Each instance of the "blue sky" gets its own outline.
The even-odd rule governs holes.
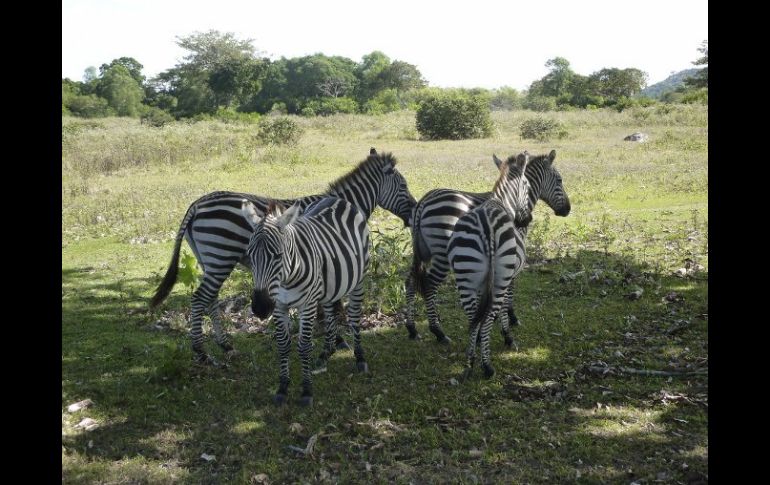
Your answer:
[[[694,67],[691,63],[700,55],[696,48],[708,37],[708,4],[706,0],[623,2],[608,0],[451,1],[399,0],[376,1],[358,0],[293,1],[233,0],[204,1],[198,0],[62,0],[62,77],[80,80],[85,69],[128,55],[143,64],[148,78],[178,63],[186,53],[175,44],[176,37],[211,29],[235,33],[239,39],[253,38],[255,47],[271,58],[302,56],[319,52],[329,55],[341,55],[357,61],[373,50],[383,51],[388,57],[415,64],[432,86],[496,88],[505,85],[522,89],[548,72],[544,62],[558,55],[569,60],[574,71],[586,75],[605,67],[635,67],[649,73],[649,85],[664,79],[672,72]]]

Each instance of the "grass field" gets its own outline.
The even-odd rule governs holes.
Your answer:
[[[412,111],[373,117],[356,115],[296,119],[306,130],[297,147],[261,146],[254,126],[206,122],[150,128],[128,119],[82,120],[63,117],[62,244],[62,476],[65,483],[115,483],[458,482],[698,483],[708,481],[708,115],[705,106],[664,106],[613,112],[603,110],[547,114],[565,124],[570,136],[549,143],[520,139],[518,124],[539,114],[525,111],[492,113],[496,129],[491,139],[419,142]],[[439,293],[439,307],[452,347],[438,346],[428,332],[423,303],[418,298],[417,325],[424,340],[410,341],[402,324],[403,282],[411,256],[408,232],[395,217],[378,209],[370,220],[375,254],[368,278],[364,341],[371,373],[356,374],[351,350],[334,354],[325,373],[315,376],[315,404],[310,410],[297,407],[299,362],[292,352],[290,404],[278,410],[270,400],[277,386],[277,358],[270,328],[249,317],[245,309],[226,315],[239,355],[225,368],[195,367],[186,326],[190,289],[180,283],[159,311],[149,312],[146,305],[169,262],[174,234],[189,203],[211,190],[236,190],[285,198],[319,192],[365,157],[370,147],[393,152],[415,198],[436,187],[489,191],[497,175],[491,156],[557,151],[556,162],[572,204],[571,215],[559,219],[541,202],[536,209],[527,250],[530,266],[517,279],[516,308],[523,325],[513,328],[519,350],[505,350],[498,329],[493,334],[492,361],[498,373],[484,381],[478,369],[471,380],[454,385],[462,370],[467,325],[451,279]],[[248,294],[250,275],[238,269],[222,290],[222,300]],[[623,137],[638,130],[651,135],[648,143],[623,142]],[[68,404],[91,398],[91,407],[70,414]],[[87,417],[99,425],[87,431],[76,426]],[[662,376],[633,373],[648,370],[675,374]],[[207,347],[220,359],[222,354],[210,340]],[[313,448],[306,456],[288,447],[307,448]]]

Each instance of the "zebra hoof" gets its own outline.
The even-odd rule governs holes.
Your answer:
[[[287,401],[287,396],[288,395],[279,393],[274,395],[273,400],[275,405],[280,407],[281,406],[286,405]]]
[[[490,365],[483,365],[482,364],[484,377],[487,379],[491,378],[495,373],[495,372],[494,368]]]
[[[369,371],[367,362],[363,361],[360,361],[356,363],[356,365],[358,372],[363,373],[368,373]]]
[[[336,349],[339,350],[349,350],[350,348],[349,344],[343,339],[341,337],[336,343]]]
[[[220,365],[213,357],[207,354],[201,354],[196,356],[194,360],[195,363],[201,366],[219,367]]]
[[[412,340],[421,340],[421,338],[419,334],[414,327],[407,327],[407,329],[409,333],[409,339]]]
[[[450,345],[452,341],[450,338],[445,335],[441,336],[443,337],[437,337],[437,342],[442,345]]]
[[[308,407],[312,406],[313,402],[313,397],[314,396],[311,395],[307,396],[301,396],[298,402],[298,404],[302,407]]]
[[[460,380],[464,382],[470,378],[472,374],[472,368],[470,367],[466,367],[460,377]]]
[[[314,366],[316,370],[321,370],[326,369],[327,365],[327,359],[323,358],[324,357],[319,357],[315,362],[315,366]]]

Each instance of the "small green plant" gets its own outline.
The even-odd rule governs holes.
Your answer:
[[[197,264],[197,261],[193,254],[183,250],[177,281],[178,281],[187,286],[190,291],[196,286],[201,276],[201,272]]]
[[[492,132],[492,124],[488,99],[483,96],[476,96],[458,91],[439,91],[430,94],[421,102],[416,114],[416,127],[422,137],[429,140],[450,139],[456,140],[463,139],[485,138],[490,136]]]
[[[382,232],[374,229],[371,233],[372,237],[371,258],[366,281],[367,289],[366,293],[377,297],[371,301],[372,311],[388,314],[396,313],[404,307],[406,300],[404,282],[410,263],[411,242],[406,234],[402,232]]]
[[[539,117],[526,120],[520,124],[520,136],[524,139],[535,139],[539,141],[548,141],[553,138],[563,139],[569,134],[563,124],[555,120]]]
[[[265,144],[285,145],[296,146],[304,130],[293,120],[287,117],[278,117],[276,118],[263,118],[259,123],[259,128],[258,139]]]
[[[336,98],[330,97],[324,97],[322,98],[310,100],[303,108],[301,112],[303,115],[310,116],[310,112],[314,113],[314,115],[326,116],[338,113],[356,113],[358,110],[358,105],[355,100],[347,97],[340,97]]]

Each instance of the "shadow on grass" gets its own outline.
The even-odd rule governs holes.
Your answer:
[[[687,400],[699,388],[707,388],[707,376],[675,378],[617,375],[597,376],[585,371],[586,365],[600,361],[610,367],[686,370],[707,362],[707,281],[662,275],[626,256],[581,251],[572,256],[532,267],[518,278],[515,307],[524,325],[513,328],[520,350],[506,350],[496,329],[491,354],[497,373],[490,381],[479,378],[479,370],[469,381],[453,385],[463,366],[467,324],[450,282],[439,293],[445,332],[455,341],[450,347],[441,347],[428,337],[426,321],[417,319],[423,341],[409,341],[403,328],[382,327],[363,333],[363,344],[372,373],[356,374],[351,350],[335,353],[326,372],[314,377],[315,405],[311,410],[298,408],[299,366],[294,344],[291,357],[292,382],[289,407],[278,409],[270,401],[277,383],[276,351],[268,335],[235,333],[233,342],[240,353],[225,370],[193,366],[189,338],[183,329],[156,331],[153,314],[141,311],[158,281],[151,277],[113,281],[89,267],[62,270],[62,406],[90,397],[95,405],[73,414],[63,411],[63,475],[74,481],[114,480],[216,482],[245,480],[264,472],[272,481],[323,480],[360,481],[374,478],[366,464],[385,480],[429,482],[437,480],[484,481],[507,480],[632,481],[637,479],[695,481],[707,476],[707,408]],[[319,437],[314,454],[305,457],[287,448],[291,445],[304,448],[313,434]],[[95,419],[100,425],[88,433],[73,428],[84,416]],[[190,304],[187,295],[174,294],[165,305],[176,308]],[[662,390],[686,398],[664,403],[657,400]]]

